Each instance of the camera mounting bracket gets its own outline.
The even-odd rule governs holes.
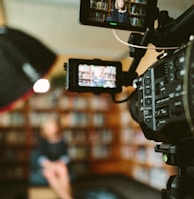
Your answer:
[[[170,199],[174,198],[179,199],[193,199],[194,197],[193,182],[194,184],[194,156],[193,152],[194,144],[194,138],[192,137],[184,140],[177,145],[167,144],[156,145],[155,151],[163,153],[163,158],[166,163],[167,164],[177,166],[177,175],[170,176],[168,181],[167,184],[166,189],[162,189],[161,194],[161,198],[164,199]]]

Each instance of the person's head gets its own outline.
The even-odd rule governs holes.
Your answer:
[[[59,138],[61,136],[59,130],[58,124],[56,120],[51,118],[50,118],[44,122],[42,126],[41,133],[43,137],[50,140],[54,140]]]
[[[116,0],[115,3],[115,8],[119,10],[125,10],[126,8],[125,1],[123,0]]]

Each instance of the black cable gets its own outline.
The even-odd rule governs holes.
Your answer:
[[[115,99],[115,95],[111,95],[112,99],[113,102],[116,103],[121,103],[126,102],[130,99],[131,95],[131,93],[128,97],[122,100],[117,100]]]

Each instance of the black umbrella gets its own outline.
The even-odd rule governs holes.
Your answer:
[[[45,75],[54,64],[57,57],[57,55],[47,47],[39,41],[33,37],[19,30],[18,30],[4,26],[0,26],[0,109],[4,109],[10,106],[14,102],[21,97],[24,96],[31,91],[34,83],[40,78]]]

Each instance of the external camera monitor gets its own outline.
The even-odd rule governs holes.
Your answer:
[[[135,31],[144,32],[146,28],[152,26],[154,21],[154,15],[156,8],[157,4],[157,0],[81,0],[80,7],[80,23],[86,25],[105,27],[115,29],[128,30]]]
[[[66,68],[66,84],[67,90],[71,91],[82,92],[104,93],[117,93],[121,91],[122,90],[122,86],[120,82],[121,75],[122,71],[122,64],[119,62],[105,61],[99,60],[71,59],[69,59]]]

